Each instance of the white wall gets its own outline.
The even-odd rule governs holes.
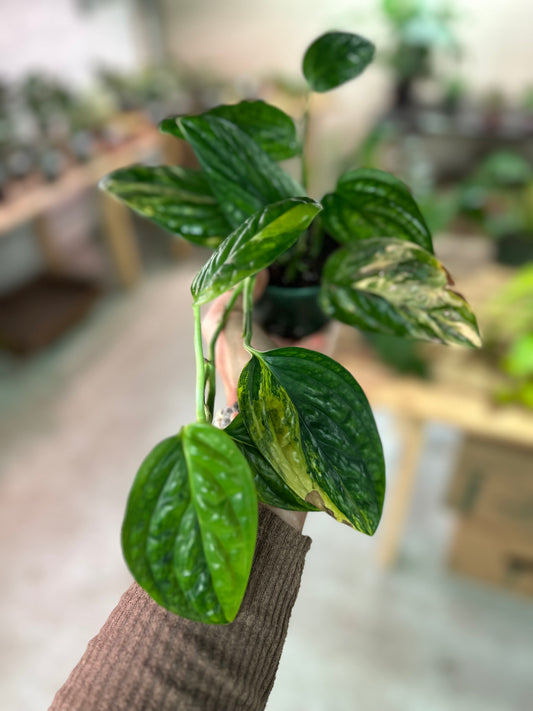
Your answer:
[[[70,84],[88,84],[93,68],[103,63],[126,69],[135,67],[140,59],[131,14],[131,4],[112,0],[99,2],[94,10],[82,11],[77,0],[0,0],[0,74],[4,79],[15,80],[30,71],[36,70],[60,76]]]
[[[173,44],[176,54],[190,62],[223,68],[241,73],[268,68],[285,68],[297,73],[302,50],[315,35],[333,27],[350,29],[367,35],[380,46],[385,38],[379,10],[380,0],[264,0],[258,3],[247,0],[189,0],[180,2],[166,0],[178,21],[173,26]],[[533,0],[451,0],[459,15],[457,31],[466,50],[461,72],[475,91],[484,91],[497,86],[509,94],[514,94],[533,84]]]
[[[168,42],[176,56],[191,64],[208,66],[226,73],[251,74],[269,69],[281,69],[296,74],[299,70],[301,54],[308,42],[320,32],[333,27],[352,29],[367,35],[381,46],[385,38],[384,28],[380,21],[379,0],[225,0],[160,0],[167,8],[168,20],[165,24]],[[143,58],[139,28],[133,20],[135,0],[100,0],[93,11],[82,13],[76,0],[0,0],[0,75],[13,79],[31,68],[60,73],[74,82],[85,82],[95,64],[107,62],[126,68],[136,66]],[[486,90],[497,85],[511,95],[533,84],[532,0],[454,0],[460,17],[457,28],[466,49],[461,71],[475,90]]]

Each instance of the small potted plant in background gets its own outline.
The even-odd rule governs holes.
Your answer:
[[[459,208],[463,214],[470,215],[495,242],[495,257],[499,263],[512,266],[519,266],[528,261],[533,260],[533,170],[528,160],[518,153],[506,150],[498,150],[489,154],[471,176],[462,185],[460,190]]]
[[[24,102],[27,110],[34,122],[37,131],[36,140],[36,146],[39,156],[38,160],[41,172],[46,180],[53,181],[57,179],[67,167],[68,159],[66,145],[68,138],[68,115],[75,101],[74,96],[70,89],[54,78],[38,73],[33,73],[26,78],[20,90]]]
[[[252,346],[253,316],[252,292],[257,273],[277,263],[283,271],[300,273],[318,254],[328,257],[319,272],[319,302],[326,316],[369,331],[470,346],[480,345],[476,320],[465,300],[453,290],[450,275],[433,254],[431,235],[407,187],[394,176],[377,170],[351,170],[341,176],[334,190],[318,201],[306,195],[306,140],[300,140],[292,118],[262,100],[219,106],[199,114],[164,119],[160,129],[188,142],[195,152],[201,168],[132,166],[109,175],[102,187],[150,219],[194,243],[213,248],[213,253],[192,282],[197,377],[196,420],[156,446],[141,466],[130,493],[122,533],[124,555],[135,578],[160,604],[187,618],[220,624],[234,619],[246,588],[255,544],[258,500],[286,509],[321,510],[365,534],[374,534],[381,515],[385,486],[383,452],[368,400],[351,374],[330,357],[301,347],[282,347],[261,353]],[[326,92],[359,75],[372,60],[375,47],[361,36],[332,31],[315,40],[304,54],[303,71],[311,91]],[[240,296],[243,304],[243,343],[251,358],[241,374],[238,393],[239,414],[224,431],[212,425],[215,396],[215,346],[226,319]],[[231,294],[219,329],[205,349],[201,336],[201,306],[230,290]],[[296,155],[302,159],[301,183],[278,163]]]
[[[7,159],[9,151],[9,146],[13,139],[14,133],[12,114],[12,106],[11,93],[7,83],[0,81],[0,203],[5,197],[4,191],[8,178]]]
[[[413,109],[417,103],[415,92],[416,86],[421,80],[435,77],[435,56],[438,52],[455,56],[459,54],[459,43],[453,31],[455,14],[449,3],[444,0],[381,0],[381,11],[391,30],[392,48],[388,54],[388,63],[394,75],[395,109],[401,111]]]
[[[487,307],[486,322],[485,352],[491,361],[491,365],[499,370],[504,377],[495,394],[498,401],[505,403],[518,403],[533,410],[533,262],[518,269],[507,282],[491,299]]]

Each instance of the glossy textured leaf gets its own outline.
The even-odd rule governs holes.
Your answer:
[[[194,150],[212,190],[229,223],[236,228],[248,217],[264,206],[294,196],[301,196],[305,194],[303,188],[280,167],[247,133],[230,121],[222,117],[206,116],[185,117],[178,120],[179,128]]]
[[[301,498],[315,505],[341,521],[370,535],[375,531],[381,515],[385,485],[383,451],[372,413],[364,393],[349,372],[333,360],[322,354],[301,348],[289,347],[254,355],[241,374],[239,385],[239,406],[245,425],[257,447],[290,488]]]
[[[226,433],[230,435],[246,458],[253,474],[259,500],[266,504],[284,509],[306,511],[317,511],[316,507],[299,498],[285,483],[281,477],[274,469],[261,453],[252,440],[245,426],[240,413],[225,429]]]
[[[334,252],[326,263],[322,281],[321,302],[325,312],[343,322],[371,331],[449,344],[453,343],[478,347],[480,340],[475,317],[465,299],[451,288],[453,283],[441,263],[431,254],[417,245],[403,240],[373,238]]]
[[[195,304],[203,304],[225,292],[247,277],[254,275],[271,264],[291,246],[295,243],[301,233],[307,228],[322,207],[309,198],[291,198],[265,207],[249,218],[238,228],[228,236],[211,257],[194,279],[191,288]]]
[[[141,465],[130,493],[122,531],[123,550],[128,565],[137,582],[160,604],[179,615],[193,620],[214,623],[227,623],[236,616],[246,588],[254,552],[257,527],[257,500],[252,475],[246,460],[230,437],[226,433],[206,424],[195,424],[184,427],[180,434],[158,444]]]
[[[175,166],[160,166],[154,167],[137,165],[115,171],[102,179],[100,186],[112,195],[120,199],[136,212],[149,219],[174,234],[179,235],[192,242],[204,246],[215,247],[229,234],[231,228],[212,193],[208,183],[201,172]]]
[[[291,117],[278,108],[260,100],[255,101],[243,101],[237,104],[227,105],[220,105],[200,115],[205,116],[216,116],[226,119],[236,125],[247,134],[275,161],[283,160],[299,155],[301,148],[297,136],[295,124]],[[160,130],[180,138],[185,138],[178,124],[179,117],[170,117],[160,122]]]
[[[308,83],[313,90],[319,92],[324,92],[337,87],[361,74],[374,57],[375,48],[373,44],[359,35],[343,32],[328,32],[316,39],[308,48],[305,53],[303,63],[303,73]]]
[[[324,209],[322,217],[326,228],[337,241],[346,244],[359,240],[374,237],[391,237],[410,240],[433,253],[431,234],[420,211],[407,186],[401,181],[389,173],[374,169],[359,169],[348,172],[341,177],[334,193],[327,194],[323,201]]]

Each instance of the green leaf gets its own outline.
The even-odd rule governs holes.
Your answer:
[[[191,288],[195,304],[199,305],[208,302],[236,285],[244,279],[257,273],[271,264],[291,246],[295,243],[299,236],[310,224],[322,206],[309,198],[291,198],[263,208],[249,218],[226,238],[193,280]]]
[[[317,508],[301,499],[286,485],[284,481],[258,449],[251,438],[245,426],[241,415],[239,413],[224,431],[231,436],[247,460],[253,474],[259,500],[268,505],[283,509],[306,511],[316,511]]]
[[[434,256],[414,243],[399,239],[372,238],[334,252],[327,261],[323,272],[321,303],[326,313],[343,322],[371,331],[449,344],[454,343],[477,347],[481,344],[475,317],[464,298],[450,288],[453,283],[444,267]]]
[[[502,363],[504,369],[508,374],[518,378],[529,378],[533,377],[533,333],[526,333],[518,337],[511,343]]]
[[[138,583],[160,604],[171,611],[192,620],[214,623],[227,623],[235,618],[245,592],[253,558],[257,528],[257,501],[254,483],[248,464],[236,445],[226,433],[206,424],[192,424],[183,428],[180,434],[165,440],[155,447],[140,467],[130,493],[122,531],[122,545],[127,564]]]
[[[280,109],[260,100],[254,101],[243,101],[237,104],[229,105],[221,105],[199,115],[220,117],[230,121],[246,133],[275,161],[285,160],[300,154],[301,147],[297,137],[296,128],[293,119]],[[160,130],[179,138],[186,139],[178,124],[179,116],[164,119],[159,126]]]
[[[297,496],[325,511],[337,519],[368,534],[374,533],[381,515],[385,485],[383,451],[373,416],[365,395],[350,373],[335,361],[322,354],[301,348],[291,347],[255,354],[241,373],[238,392],[240,412],[246,427],[259,450]]]
[[[323,202],[324,209],[322,217],[327,230],[339,243],[350,244],[357,240],[375,237],[390,237],[406,239],[419,245],[433,254],[432,237],[420,210],[406,185],[401,181],[389,173],[374,169],[357,169],[345,173],[339,180],[335,191],[325,196]]]
[[[374,57],[375,48],[373,44],[359,35],[343,32],[327,32],[315,40],[308,48],[305,53],[303,63],[303,73],[312,90],[319,92],[324,92],[337,87],[361,74]]]
[[[194,150],[212,190],[229,223],[236,228],[248,217],[262,207],[289,197],[305,195],[303,188],[292,178],[244,131],[227,119],[216,116],[196,116],[178,119],[179,128]]]
[[[201,172],[180,167],[160,166],[154,167],[138,165],[115,171],[100,180],[100,187],[121,200],[136,212],[149,219],[174,234],[180,235],[189,241],[203,246],[216,247],[227,235],[231,228],[212,193],[208,183]]]

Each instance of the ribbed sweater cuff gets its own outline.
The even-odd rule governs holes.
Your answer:
[[[258,711],[264,707],[273,684],[292,608],[298,592],[305,556],[311,542],[267,509],[260,507],[258,538],[250,580],[240,612],[233,623],[221,626],[205,625],[180,618],[159,606],[135,583],[128,589],[98,635],[90,642],[85,654],[53,701],[50,711],[225,711]]]

